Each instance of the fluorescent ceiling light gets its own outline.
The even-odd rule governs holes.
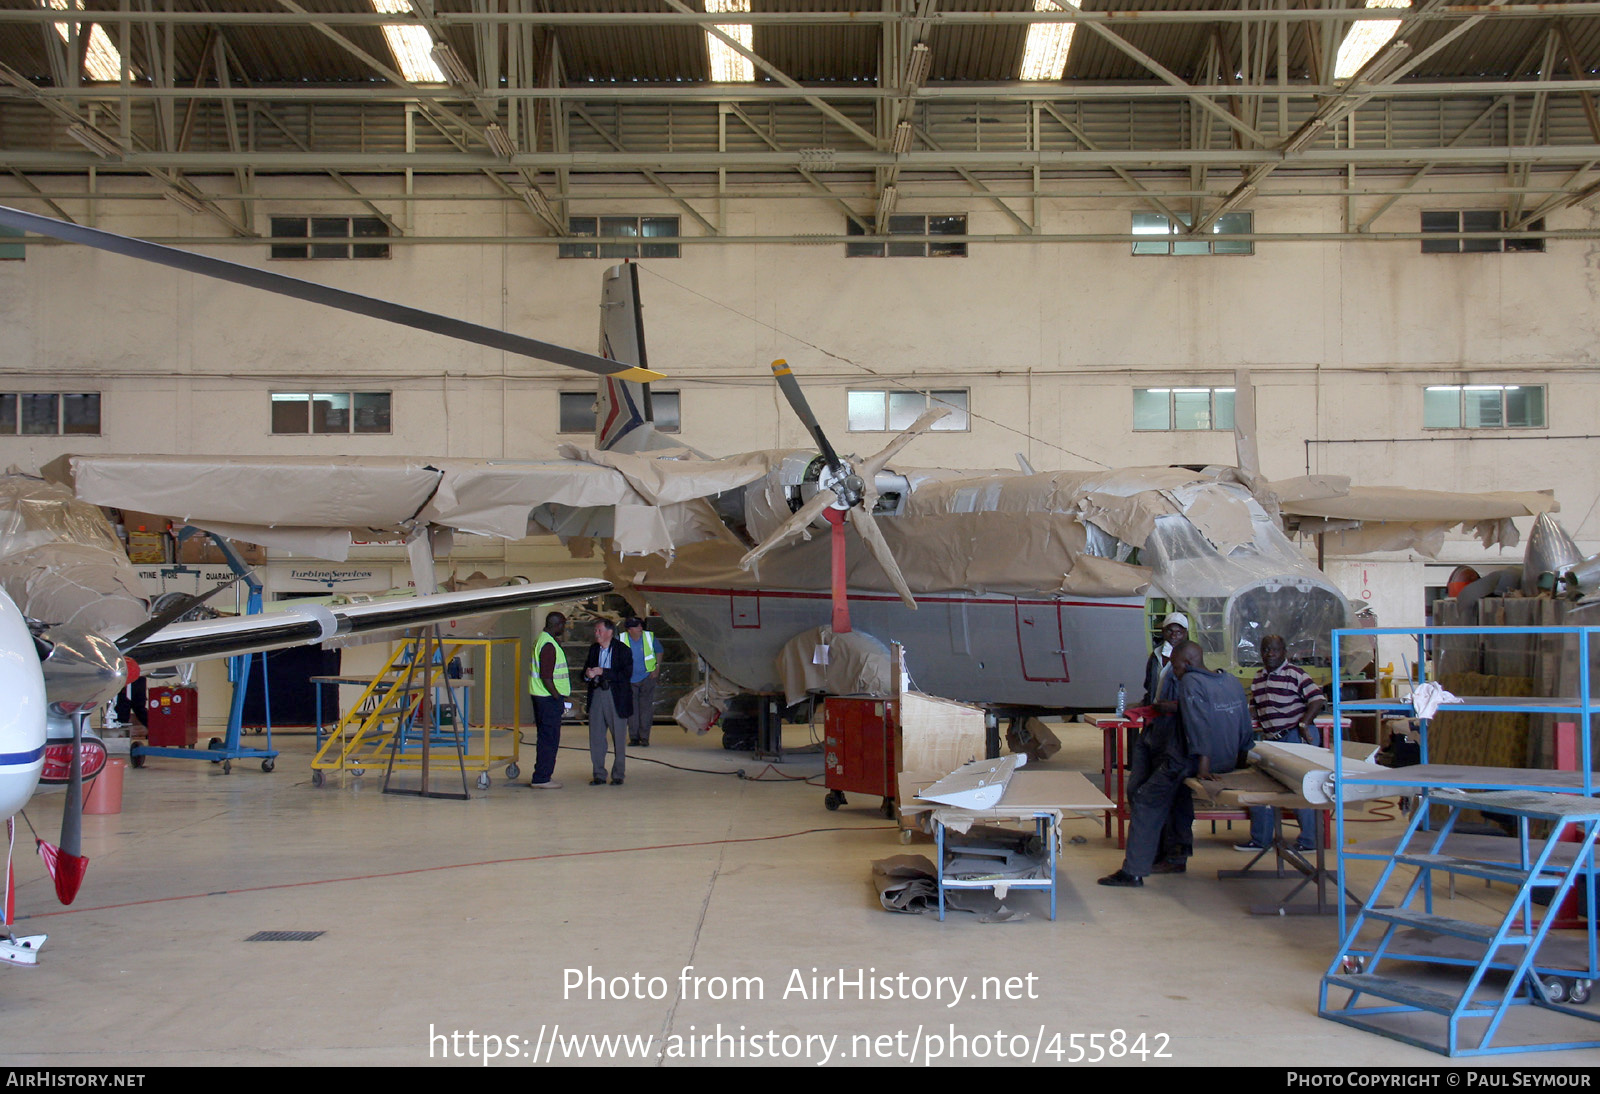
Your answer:
[[[88,24],[88,42],[84,60],[84,70],[89,79],[102,82],[118,82],[121,78],[121,55],[99,24]],[[48,7],[61,11],[82,10],[82,0],[47,0]],[[70,31],[67,23],[58,23],[54,25],[63,42],[70,39]]]
[[[1378,19],[1358,21],[1347,34],[1337,54],[1334,77],[1339,80],[1352,78],[1394,35],[1400,26],[1400,19]],[[1368,9],[1379,8],[1404,9],[1411,7],[1410,0],[1366,0],[1365,5]]]
[[[903,119],[896,128],[892,144],[892,152],[897,155],[902,155],[909,152],[912,145],[914,133],[912,123]]]
[[[394,59],[405,80],[414,83],[447,83],[445,76],[430,54],[435,44],[427,30],[418,24],[392,25],[385,24],[381,29]],[[374,12],[389,14],[412,14],[410,0],[370,0]]]
[[[1023,81],[1055,81],[1062,79],[1075,27],[1072,22],[1049,22],[1029,24],[1019,79]],[[1057,12],[1067,10],[1055,0],[1033,0],[1033,9],[1037,12]],[[1080,6],[1080,0],[1065,0],[1074,10]]]
[[[708,29],[706,33],[711,81],[726,83],[754,81],[754,66],[749,58],[733,49]],[[736,41],[747,50],[752,49],[753,29],[749,23],[717,24],[714,28]],[[749,13],[751,0],[705,0],[705,10],[709,13]]]
[[[908,93],[917,89],[926,81],[931,68],[931,49],[925,42],[918,42],[913,46],[908,63],[905,89]]]

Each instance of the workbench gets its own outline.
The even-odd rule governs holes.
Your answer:
[[[1013,888],[1048,891],[1052,921],[1056,915],[1061,822],[1067,814],[1103,813],[1114,809],[1113,803],[1080,772],[1023,769],[1014,773],[1000,801],[990,809],[966,809],[918,800],[917,793],[943,776],[903,773],[899,781],[901,817],[905,819],[926,820],[935,838],[940,921],[944,919],[946,890],[994,890],[1000,898]],[[1045,876],[1030,878],[981,878],[959,879],[947,876],[946,841],[948,831],[965,832],[975,824],[984,823],[1031,823],[1046,852]]]

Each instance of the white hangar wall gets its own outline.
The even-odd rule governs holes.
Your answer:
[[[1600,244],[1553,239],[1544,253],[1422,255],[1419,243],[1260,242],[1252,256],[1134,256],[1128,243],[972,243],[967,258],[846,258],[842,244],[688,244],[679,258],[644,262],[642,281],[651,362],[681,394],[684,440],[712,453],[807,443],[769,378],[768,362],[782,356],[795,365],[819,418],[841,448],[874,451],[888,435],[846,432],[845,391],[899,385],[970,388],[972,429],[915,442],[905,460],[951,466],[1012,466],[1019,451],[1041,469],[1140,464],[1233,462],[1230,432],[1135,432],[1132,388],[1232,385],[1234,367],[1250,367],[1257,389],[1262,461],[1270,476],[1333,471],[1360,481],[1465,490],[1554,488],[1567,525],[1587,552],[1600,547],[1600,472],[1591,456],[1600,396],[1594,349],[1600,328]],[[32,469],[66,451],[515,457],[548,454],[558,438],[558,393],[591,389],[583,375],[77,247],[41,244],[22,262],[0,262],[4,390],[101,392],[100,437],[0,437],[0,461]],[[602,260],[558,259],[553,245],[484,242],[396,243],[388,260],[269,261],[264,243],[203,245],[208,253],[560,343],[593,348]],[[1545,429],[1423,430],[1422,398],[1427,383],[1547,384]],[[391,390],[392,434],[272,436],[268,396],[272,390]],[[493,240],[536,233],[526,214],[491,201],[433,201],[385,205],[418,236]],[[834,205],[795,198],[697,203],[731,235],[839,234],[844,220]],[[1370,561],[1364,582],[1347,566],[1329,567],[1353,596],[1370,589],[1385,623],[1419,622],[1424,559],[1403,554]],[[209,236],[215,228],[164,202],[63,203],[99,227],[152,238]],[[1045,201],[1036,213],[1042,232],[1127,233],[1137,202],[1095,199]],[[272,215],[362,213],[320,181],[259,178],[258,188],[284,197],[253,206],[258,227]],[[1343,220],[1339,198],[1274,198],[1256,213],[1256,230],[1275,233],[1338,232]],[[967,213],[971,234],[1011,234],[1015,225],[987,201],[920,200],[908,184],[899,212]],[[1376,227],[1413,232],[1421,208],[1494,207],[1500,198],[1457,194],[1398,202]],[[642,192],[639,201],[574,206],[580,214],[675,215],[679,208]],[[1550,228],[1592,227],[1594,216],[1579,208],[1551,216]],[[461,194],[470,181],[418,178],[418,189]],[[1482,560],[1482,550],[1462,539],[1447,544],[1444,558]],[[1493,188],[1498,176],[1451,186]],[[20,193],[0,200],[33,208]],[[501,551],[479,548],[489,566]]]

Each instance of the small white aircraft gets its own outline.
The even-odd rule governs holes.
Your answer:
[[[607,574],[621,590],[661,612],[733,691],[776,693],[790,683],[779,665],[784,648],[831,623],[838,634],[847,602],[857,630],[905,643],[914,673],[929,691],[995,706],[1058,710],[1110,708],[1121,685],[1137,688],[1158,603],[1183,609],[1212,662],[1253,667],[1261,635],[1282,633],[1296,662],[1327,662],[1329,632],[1348,621],[1348,602],[1286,535],[1285,528],[1326,534],[1376,528],[1420,538],[1458,524],[1476,529],[1487,544],[1516,542],[1514,518],[1558,509],[1548,493],[1467,494],[1359,488],[1328,474],[1273,483],[1260,473],[1253,442],[1253,400],[1247,382],[1237,392],[1239,468],[1128,468],[1084,473],[916,468],[898,463],[899,450],[933,423],[929,414],[867,459],[835,452],[781,361],[774,370],[787,398],[816,441],[816,449],[748,452],[713,460],[654,433],[636,266],[604,271],[599,359],[522,339],[518,351],[600,373],[595,447],[561,446],[553,460],[296,459],[187,456],[74,456],[50,470],[90,501],[170,515],[228,537],[337,560],[353,539],[384,529],[411,545],[414,571],[432,573],[431,547],[457,532],[518,538],[538,531],[606,544]],[[457,323],[267,272],[0,207],[0,223],[368,315],[450,334]],[[867,551],[845,554],[842,528],[859,533]]]

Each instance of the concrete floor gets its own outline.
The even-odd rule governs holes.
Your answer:
[[[50,934],[38,968],[0,967],[0,1010],[7,1064],[130,1066],[174,1064],[417,1064],[453,1062],[489,1034],[522,1053],[582,1034],[652,1035],[648,1063],[665,1044],[700,1055],[700,1035],[743,1033],[721,1052],[795,1049],[802,1064],[887,1050],[880,1062],[903,1064],[914,1042],[963,1061],[1022,1051],[1052,1063],[1115,1041],[1166,1055],[1117,1063],[1439,1066],[1446,1058],[1316,1017],[1318,979],[1336,948],[1334,919],[1250,917],[1245,909],[1289,888],[1282,880],[1218,882],[1214,871],[1244,862],[1229,846],[1243,834],[1197,826],[1197,853],[1186,876],[1152,878],[1142,891],[1097,887],[1121,856],[1095,820],[1070,821],[1061,870],[1059,921],[1049,922],[1040,896],[1013,896],[1027,921],[987,926],[971,916],[893,915],[881,910],[869,882],[871,860],[930,846],[903,847],[869,800],[826,813],[818,786],[675,770],[660,763],[754,774],[764,765],[660,725],[652,749],[632,753],[626,787],[589,787],[587,754],[567,748],[557,767],[566,789],[544,793],[502,783],[464,803],[382,795],[374,777],[310,785],[308,738],[280,735],[277,772],[156,758],[127,776],[122,814],[86,818],[87,883],[73,908],[60,908],[22,829],[17,855],[19,930]],[[812,998],[785,989],[820,974],[968,978],[961,1001]],[[633,976],[664,998],[591,998],[564,985],[589,970],[634,996]],[[1076,726],[1053,765],[1097,767],[1098,734]],[[1438,909],[1445,914],[1487,919],[1503,895],[1473,887]],[[1498,1056],[1493,1063],[1594,1064],[1593,1051]],[[28,811],[42,833],[58,828],[61,792],[43,792]],[[759,1002],[704,998],[734,976],[765,989]],[[982,977],[1017,978],[1018,1000],[977,1000]],[[247,943],[259,930],[325,930],[311,943]],[[1593,1024],[1548,1013],[1530,1016],[1593,1038]],[[819,759],[784,765],[788,775],[816,775]],[[708,977],[695,999],[680,974]],[[1396,827],[1369,823],[1363,837]]]

